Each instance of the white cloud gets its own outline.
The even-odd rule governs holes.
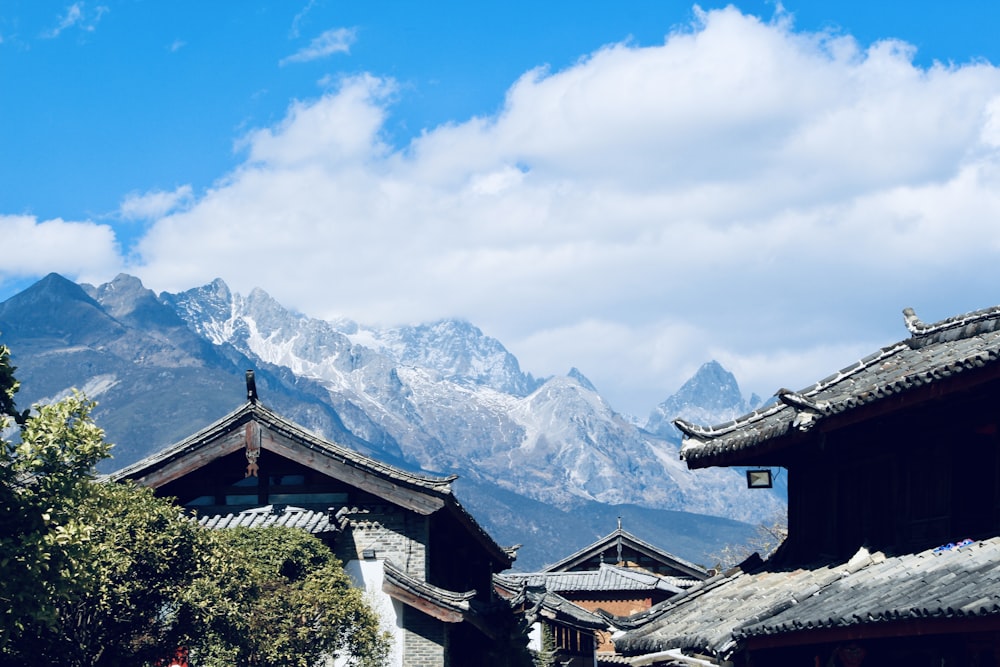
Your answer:
[[[4,280],[21,276],[42,275],[55,271],[71,278],[87,281],[92,280],[106,280],[116,274],[121,264],[119,253],[113,230],[109,226],[87,222],[66,221],[59,219],[40,221],[33,216],[19,215],[0,215],[0,235],[5,249],[0,275]]]
[[[131,193],[126,196],[121,205],[119,213],[124,220],[147,220],[162,217],[189,204],[193,198],[193,192],[190,185],[183,185],[171,192],[158,190],[141,194],[137,193]]]
[[[284,58],[278,63],[283,66],[290,63],[298,63],[307,62],[323,58],[336,53],[349,53],[351,45],[356,41],[356,30],[351,28],[337,28],[328,30],[312,40],[309,45],[290,56]]]
[[[42,36],[48,38],[55,38],[68,29],[75,27],[86,32],[93,32],[101,19],[110,9],[104,5],[99,5],[89,10],[84,2],[75,2],[66,9],[65,14],[59,18],[57,26],[46,32]]]
[[[864,49],[848,36],[796,32],[785,15],[770,24],[730,9],[702,13],[696,24],[668,35],[660,46],[609,45],[561,72],[532,71],[513,84],[500,113],[430,128],[408,146],[394,149],[381,135],[397,89],[394,82],[369,75],[348,79],[317,100],[295,102],[281,123],[246,135],[246,162],[188,208],[158,220],[138,247],[140,258],[131,269],[155,289],[185,289],[221,276],[243,293],[258,285],[289,306],[317,316],[343,315],[369,323],[393,323],[465,316],[511,347],[531,373],[548,374],[576,365],[622,409],[643,415],[710,357],[732,363],[747,389],[768,395],[781,385],[806,384],[842,366],[870,342],[904,338],[899,310],[914,305],[927,321],[999,302],[994,286],[1000,279],[1000,152],[997,138],[1000,70],[985,63],[922,69],[912,63],[912,47],[888,40]]]
[[[315,6],[317,0],[309,0],[303,8],[293,18],[290,33],[291,37],[296,38],[299,36],[302,22]]]
[[[277,128],[256,130],[241,141],[241,145],[249,148],[249,163],[261,165],[269,171],[285,168],[293,168],[309,163],[322,167],[332,168],[336,165],[353,165],[362,164],[371,157],[380,158],[388,149],[380,141],[378,134],[387,114],[382,104],[395,90],[393,83],[368,76],[344,79],[338,91],[317,103],[294,102],[284,120]]]

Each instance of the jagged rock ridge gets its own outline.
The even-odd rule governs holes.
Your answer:
[[[566,376],[538,380],[521,370],[516,359],[498,342],[470,324],[456,319],[378,331],[347,320],[325,322],[293,313],[256,288],[247,298],[231,292],[219,279],[210,285],[163,298],[197,332],[217,344],[229,344],[252,359],[290,369],[297,376],[311,379],[326,388],[329,400],[349,431],[368,441],[394,445],[393,452],[423,469],[458,472],[566,509],[584,502],[630,503],[653,508],[690,511],[755,521],[776,510],[777,505],[745,490],[730,470],[688,471],[679,460],[676,444],[638,429],[613,410],[576,368]],[[739,393],[734,378],[727,391]]]
[[[675,442],[680,443],[680,433],[672,423],[675,418],[682,418],[692,423],[711,425],[722,423],[743,415],[757,408],[762,403],[758,396],[753,395],[748,399],[744,399],[734,375],[714,360],[705,363],[677,392],[655,407],[647,420],[645,430]]]

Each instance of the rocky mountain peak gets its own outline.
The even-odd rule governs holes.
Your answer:
[[[445,319],[432,323],[400,327],[376,333],[373,339],[380,349],[401,364],[432,369],[445,378],[461,384],[471,384],[488,387],[518,396],[526,396],[541,384],[530,375],[521,371],[518,360],[496,339],[486,335],[477,327],[464,320]]]
[[[118,320],[131,326],[147,327],[181,327],[183,323],[174,310],[161,303],[153,291],[145,288],[139,279],[126,274],[119,274],[114,280],[96,288],[89,288],[90,293],[106,312]]]
[[[385,329],[307,317],[287,309],[260,288],[243,297],[219,279],[201,287],[156,298],[137,279],[122,275],[104,286],[82,288],[56,275],[0,305],[0,332],[16,336],[15,354],[24,354],[26,398],[52,397],[74,385],[102,398],[98,414],[116,448],[118,466],[189,435],[242,401],[245,369],[255,368],[263,401],[310,430],[393,465],[439,473],[456,473],[495,494],[478,507],[490,511],[498,525],[508,522],[518,541],[528,518],[521,509],[500,517],[495,492],[501,488],[550,512],[590,511],[597,505],[608,504],[756,521],[781,507],[780,500],[750,493],[737,473],[724,469],[692,472],[679,460],[676,439],[642,430],[614,411],[579,369],[544,380],[534,379],[501,343],[467,321],[456,319]],[[702,423],[718,423],[721,410],[743,411],[745,406],[733,375],[712,361],[658,408],[661,423],[680,415]]]
[[[597,389],[587,377],[580,371],[576,367],[572,367],[566,376],[576,380],[580,385],[589,390],[597,393]]]
[[[63,304],[68,302],[77,301],[94,305],[93,300],[84,288],[56,273],[51,273],[46,276],[23,291],[4,302],[4,306],[11,309],[27,308],[33,305],[44,308],[47,304]]]
[[[677,442],[681,436],[672,423],[674,419],[679,418],[701,424],[712,425],[733,419],[752,410],[757,403],[744,399],[735,376],[716,361],[712,360],[703,364],[691,378],[685,382],[677,392],[654,408],[645,426],[645,430]]]
[[[53,343],[78,343],[95,340],[106,335],[115,335],[123,330],[122,326],[100,306],[84,288],[55,273],[50,274],[20,293],[0,304],[0,331],[10,336],[49,340]],[[53,317],[51,313],[58,313],[58,317]]]

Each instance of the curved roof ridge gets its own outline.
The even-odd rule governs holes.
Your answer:
[[[954,316],[927,325],[919,319],[913,308],[908,307],[903,309],[904,321],[907,328],[914,337],[923,337],[932,335],[952,329],[963,328],[969,325],[991,320],[995,325],[986,330],[992,331],[1000,321],[1000,305]],[[984,331],[979,327],[977,331],[967,332],[963,337]]]
[[[740,452],[768,441],[774,441],[791,433],[808,431],[820,423],[863,406],[971,371],[1000,362],[1000,305],[928,324],[921,322],[909,307],[903,311],[910,337],[883,348],[797,392],[782,388],[776,394],[778,401],[731,421],[715,426],[697,426],[679,419],[674,422],[684,436],[679,456],[695,467],[710,465],[709,461],[735,461]]]
[[[343,461],[362,466],[372,471],[391,475],[398,480],[406,481],[414,485],[430,489],[446,494],[451,494],[451,483],[458,479],[458,475],[450,475],[442,477],[414,473],[370,457],[347,447],[321,437],[305,429],[299,425],[281,416],[257,402],[247,404],[258,417],[266,417],[269,426],[276,427],[295,433],[299,438],[324,449],[329,453],[341,456]]]
[[[578,561],[583,560],[608,548],[617,540],[624,540],[631,543],[631,547],[636,547],[658,556],[666,563],[682,571],[687,570],[690,575],[696,577],[707,576],[707,572],[701,567],[650,543],[620,527],[603,537],[556,562],[545,567],[541,572],[546,573],[560,571]]]
[[[883,348],[843,368],[821,380],[798,391],[780,387],[774,395],[780,400],[721,424],[710,426],[697,425],[678,418],[673,422],[684,435],[699,440],[708,440],[724,435],[741,428],[747,424],[773,415],[787,408],[799,409],[806,408],[821,413],[830,411],[831,405],[830,401],[817,401],[812,398],[843,380],[885,360],[902,349],[909,347],[904,341]]]
[[[387,579],[398,585],[401,585],[438,602],[466,611],[470,609],[469,602],[478,595],[475,589],[464,591],[454,591],[440,587],[413,576],[397,566],[389,560],[383,560],[382,564],[384,573]]]
[[[256,419],[276,430],[289,434],[313,447],[346,463],[362,468],[379,475],[388,475],[400,482],[444,495],[452,495],[451,483],[458,479],[457,475],[442,477],[417,474],[377,460],[347,447],[323,438],[284,418],[255,400],[250,400],[226,415],[193,434],[113,473],[109,477],[114,480],[121,480],[143,469],[159,463],[168,461],[224,433],[235,424],[239,424],[248,419]]]

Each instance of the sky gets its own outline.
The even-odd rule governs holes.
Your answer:
[[[900,311],[911,306],[926,323],[1000,303],[1000,24],[1000,6],[993,2],[680,2],[673,0],[534,2],[274,1],[0,0],[0,301],[51,272],[96,285],[128,272],[157,293],[188,290],[220,277],[242,295],[259,286],[282,304],[308,316],[387,327],[461,317],[499,340],[537,377],[581,370],[618,411],[644,417],[707,361],[715,359],[735,374],[744,392],[768,397],[781,387],[800,389],[907,335]]]

